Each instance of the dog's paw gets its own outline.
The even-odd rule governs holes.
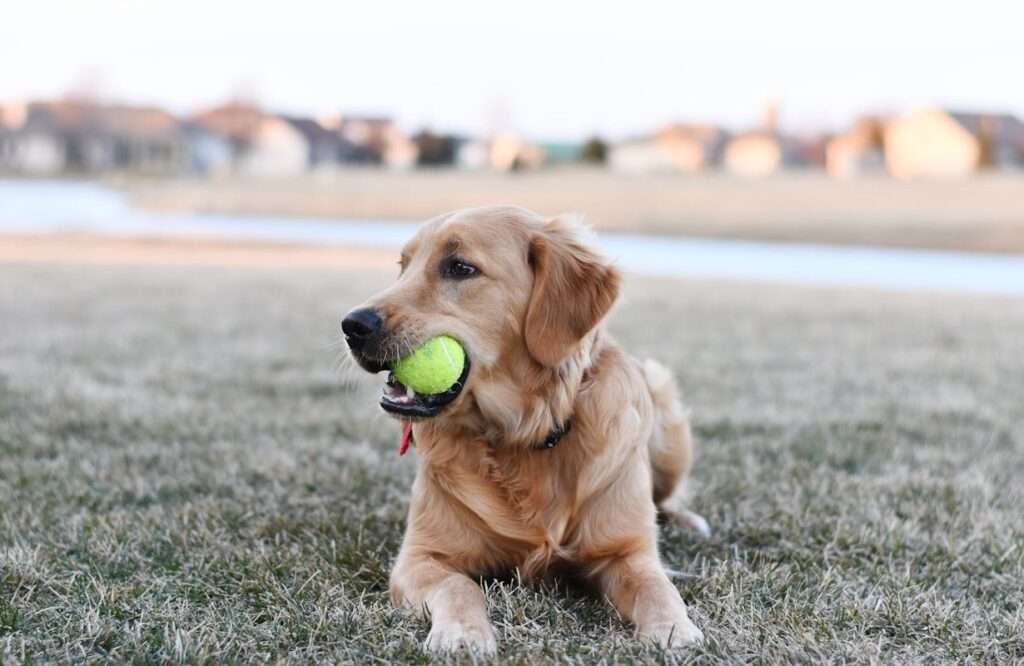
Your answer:
[[[464,649],[484,655],[494,655],[497,650],[496,638],[493,630],[487,621],[477,623],[467,622],[454,622],[434,623],[426,640],[424,646],[427,651],[435,653],[446,653]]]
[[[694,645],[703,641],[704,636],[700,629],[687,618],[682,618],[674,623],[659,623],[642,628],[638,632],[641,638],[654,641],[663,648],[680,648]]]

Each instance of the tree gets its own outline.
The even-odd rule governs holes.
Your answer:
[[[582,149],[580,157],[581,161],[585,163],[596,164],[604,164],[607,158],[608,146],[600,137],[594,136],[587,140]]]

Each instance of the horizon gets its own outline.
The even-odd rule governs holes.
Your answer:
[[[337,113],[388,114],[404,128],[477,135],[510,130],[535,140],[579,140],[595,134],[615,141],[672,122],[713,123],[736,131],[757,126],[768,102],[780,103],[780,127],[786,131],[840,131],[859,115],[938,107],[1024,115],[1024,89],[1009,84],[1016,79],[1013,26],[1022,24],[1024,9],[988,0],[970,9],[938,8],[916,1],[892,8],[876,0],[857,4],[854,15],[840,16],[838,7],[823,8],[805,0],[783,3],[782,9],[725,5],[685,8],[639,3],[627,18],[609,8],[572,4],[548,8],[534,1],[509,14],[463,2],[443,2],[445,10],[392,3],[370,7],[319,6],[309,0],[292,3],[285,12],[255,11],[236,2],[205,6],[197,2],[139,4],[115,0],[84,3],[56,2],[18,5],[8,12],[9,24],[22,26],[0,44],[0,59],[21,64],[0,80],[0,100],[56,99],[70,92],[89,93],[104,101],[159,106],[181,116],[233,99],[250,99],[268,110],[320,118]],[[60,47],[40,50],[39,33]]]

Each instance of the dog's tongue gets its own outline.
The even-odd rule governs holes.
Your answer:
[[[400,440],[399,453],[400,456],[404,456],[408,449],[412,440],[412,422],[402,422],[402,432]]]

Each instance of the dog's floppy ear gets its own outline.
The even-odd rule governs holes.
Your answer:
[[[524,337],[528,351],[535,360],[547,367],[556,367],[573,352],[579,341],[602,320],[616,300],[619,290],[620,275],[605,259],[580,241],[581,226],[574,218],[562,216],[549,221],[530,239],[529,260],[534,272],[534,280],[524,326]]]

